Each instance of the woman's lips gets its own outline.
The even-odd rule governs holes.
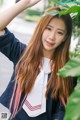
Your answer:
[[[48,41],[46,41],[47,46],[51,47],[51,46],[55,44],[56,43],[51,43]]]

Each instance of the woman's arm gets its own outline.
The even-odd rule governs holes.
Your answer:
[[[20,0],[19,2],[15,4],[11,7],[7,9],[0,13],[0,31],[3,31],[6,26],[19,14],[26,9],[33,6],[34,5],[40,1],[42,0]],[[4,32],[0,32],[1,36],[3,33]]]

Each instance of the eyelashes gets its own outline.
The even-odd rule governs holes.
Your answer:
[[[65,34],[61,31],[57,31],[57,34],[63,35]],[[46,27],[46,30],[52,31],[52,28],[48,27]]]

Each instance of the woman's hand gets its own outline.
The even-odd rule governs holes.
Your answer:
[[[23,11],[28,8],[31,7],[41,1],[42,0],[21,0],[15,4],[11,7],[7,9],[1,13],[0,14],[0,31],[2,31],[14,18]]]
[[[26,8],[34,6],[36,4],[42,0],[20,0],[19,3],[20,1],[23,6],[24,4],[24,9],[26,9]]]

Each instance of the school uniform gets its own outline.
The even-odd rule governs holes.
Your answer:
[[[23,108],[16,114],[15,118],[12,119],[14,120],[52,120],[56,119],[59,120],[63,120],[64,114],[65,114],[65,110],[64,106],[61,102],[61,101],[53,99],[51,99],[51,92],[50,90],[48,97],[48,99],[46,101],[46,112],[43,113],[38,116],[34,117],[29,117],[27,113],[25,112]],[[22,43],[16,38],[15,37],[6,27],[5,31],[5,35],[1,36],[0,37],[0,51],[9,58],[9,60],[13,62],[14,66],[14,70],[15,68],[15,67],[22,53],[26,47],[26,45]],[[2,95],[1,95],[0,99],[0,103],[7,107],[8,109],[9,107],[10,102],[14,87],[15,81],[15,74],[13,71],[13,74],[9,83],[6,89]],[[24,94],[23,92],[21,95],[20,103],[18,104],[20,105],[25,95]],[[14,103],[14,99],[13,102],[12,107],[10,112],[12,113],[13,111]],[[47,76],[50,77],[50,74]]]

